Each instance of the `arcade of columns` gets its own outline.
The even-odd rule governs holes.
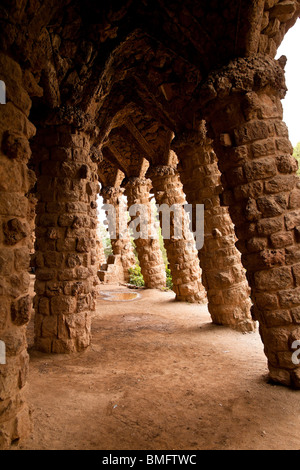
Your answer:
[[[197,253],[190,234],[178,241],[174,236],[174,218],[171,227],[171,238],[165,244],[177,301],[206,302],[214,323],[229,326],[243,332],[253,331],[257,320],[272,381],[300,389],[300,367],[292,362],[292,343],[300,337],[300,185],[280,101],[285,97],[284,59],[275,60],[276,51],[285,34],[300,15],[300,2],[295,0],[242,0],[238,13],[234,2],[179,2],[158,1],[154,10],[145,2],[135,10],[142,20],[142,30],[135,26],[134,1],[121,8],[116,5],[104,7],[87,4],[87,14],[71,0],[60,2],[47,0],[41,4],[23,0],[18,6],[6,6],[0,14],[1,26],[0,79],[6,83],[7,103],[0,105],[0,245],[0,339],[6,345],[6,364],[0,364],[0,448],[5,449],[27,436],[30,429],[30,414],[24,396],[29,364],[26,339],[26,326],[32,312],[32,302],[28,293],[32,221],[35,216],[35,348],[41,352],[70,354],[87,348],[91,341],[91,313],[95,308],[98,285],[97,198],[100,191],[105,203],[114,205],[119,220],[125,194],[129,206],[142,203],[150,213],[152,194],[158,204],[203,204],[205,208],[204,247]],[[157,237],[136,240],[136,248],[146,288],[165,287],[165,268]],[[111,243],[114,254],[120,256],[125,274],[134,262],[129,238],[117,236]],[[32,206],[36,198],[35,215]]]

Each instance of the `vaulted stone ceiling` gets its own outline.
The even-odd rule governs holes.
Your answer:
[[[145,158],[154,163],[166,163],[169,157],[168,145],[174,132],[186,129],[198,129],[202,118],[197,109],[201,104],[201,88],[208,75],[235,58],[263,54],[273,57],[286,32],[297,20],[300,10],[300,0],[202,0],[192,1],[138,0],[99,2],[92,0],[46,0],[42,2],[37,0],[3,0],[0,7],[1,47],[21,63],[24,69],[25,86],[33,100],[33,105],[30,118],[34,124],[42,125],[43,121],[51,121],[54,116],[73,120],[77,125],[89,123],[95,134],[97,149],[106,144],[104,155],[123,172],[131,175],[141,173],[141,162]],[[135,150],[135,157],[129,155],[129,147]]]
[[[103,188],[104,187],[109,187],[120,186],[125,176],[125,174],[120,170],[118,168],[115,162],[113,163],[108,159],[103,159],[98,166],[98,172],[99,180]]]
[[[296,163],[282,117],[282,100],[286,90],[284,75],[285,58],[274,60],[278,45],[300,14],[300,0],[0,0],[0,77],[6,84],[7,104],[1,106],[0,132],[2,169],[0,225],[1,251],[0,270],[2,291],[0,328],[8,351],[8,368],[0,378],[4,385],[0,401],[0,448],[7,448],[24,436],[30,427],[28,409],[23,395],[28,365],[24,325],[29,321],[31,306],[28,271],[33,221],[33,201],[26,197],[33,192],[37,197],[35,224],[36,228],[35,341],[38,350],[49,353],[70,353],[87,348],[91,341],[91,314],[96,308],[96,240],[98,179],[102,184],[102,196],[106,202],[119,207],[123,193],[128,197],[128,205],[143,204],[150,215],[150,187],[158,202],[183,205],[185,198],[193,207],[204,204],[205,210],[205,244],[199,254],[210,312],[215,323],[231,325],[246,332],[253,329],[253,319],[258,321],[272,381],[300,389],[300,368],[292,363],[290,347],[299,334],[299,254],[300,194]],[[193,269],[184,242],[166,244],[181,298],[199,293],[199,274]],[[160,288],[165,285],[165,268],[158,241],[150,237],[151,244],[137,238],[137,249],[146,286]],[[128,238],[117,247],[117,255],[127,250]],[[245,272],[251,288],[252,315]],[[242,266],[236,245],[242,254]]]
[[[32,0],[3,0],[0,11],[1,43],[2,50],[8,50],[22,62],[25,68],[32,72],[44,91],[43,103],[48,107],[55,107],[62,103],[81,105],[83,109],[93,109],[94,101],[101,103],[116,82],[121,82],[129,75],[136,76],[136,82],[139,86],[139,74],[147,73],[148,79],[155,86],[160,85],[160,92],[169,102],[183,94],[188,94],[214,69],[226,64],[230,59],[262,52],[273,56],[285,33],[294,23],[299,15],[300,5],[297,0],[286,0],[279,2],[275,0],[197,0],[174,1],[152,0],[138,0],[99,2],[92,0],[48,0],[44,1]],[[127,89],[128,95],[134,91]],[[32,90],[33,95],[39,90]]]

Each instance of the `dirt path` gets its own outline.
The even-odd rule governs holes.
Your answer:
[[[144,290],[140,299],[129,302],[112,302],[99,299],[96,313],[93,320],[93,343],[88,351],[74,356],[46,355],[30,349],[31,363],[28,393],[28,400],[32,407],[34,428],[32,436],[21,448],[28,449],[173,450],[216,449],[300,449],[300,392],[267,384],[266,360],[258,333],[245,335],[212,324],[206,307],[175,302],[173,293]],[[32,343],[32,323],[29,328],[29,343]],[[127,289],[114,287],[118,291]]]

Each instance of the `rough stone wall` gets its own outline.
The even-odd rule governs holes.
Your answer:
[[[121,283],[128,282],[124,275],[124,269],[122,264],[121,255],[109,255],[107,261],[101,268],[98,272],[98,277],[101,283],[106,284],[118,285]]]
[[[208,299],[208,306],[213,322],[217,324],[227,325],[242,331],[253,331],[254,326],[250,313],[251,302],[249,298],[250,292],[241,261],[241,257],[235,246],[236,239],[233,226],[227,208],[221,207],[219,195],[222,189],[216,157],[205,135],[205,130],[201,133],[189,132],[175,139],[172,144],[180,160],[179,169],[183,186],[188,202],[193,205],[195,217],[197,204],[203,204],[205,209],[204,220],[204,246],[199,252],[200,263],[202,270],[203,283],[207,291]]]
[[[217,154],[225,188],[224,201],[230,208],[252,291],[253,314],[259,321],[272,378],[281,383],[300,387],[300,370],[291,363],[291,342],[299,337],[299,184],[280,104],[285,88],[280,67],[271,60],[286,31],[295,23],[300,11],[299,0],[263,0],[241,2],[238,9],[235,1],[222,2],[192,1],[157,2],[154,10],[151,2],[139,2],[133,13],[130,2],[121,6],[116,2],[88,2],[88,9],[82,1],[2,1],[0,15],[0,70],[7,89],[7,105],[0,105],[1,170],[0,175],[0,245],[0,340],[6,342],[6,365],[0,365],[0,448],[6,448],[26,434],[29,428],[28,410],[23,397],[28,365],[24,324],[29,320],[31,305],[28,295],[31,209],[27,196],[35,178],[26,165],[30,156],[29,140],[36,131],[28,119],[32,96],[41,98],[33,113],[37,119],[50,110],[78,106],[80,118],[89,112],[93,113],[103,139],[109,133],[114,116],[135,101],[171,131],[197,127],[197,118],[207,119]],[[41,350],[57,352],[75,351],[87,346],[90,340],[89,312],[94,309],[96,204],[95,200],[96,170],[89,156],[89,139],[85,133],[67,125],[39,133],[37,162],[39,201],[37,208],[37,226],[36,341]],[[163,284],[164,273],[156,241],[147,244],[142,240],[138,248],[146,282],[158,286]],[[147,190],[133,186],[128,191],[134,201],[149,202]],[[220,72],[210,74],[216,63],[223,64],[231,57],[244,57]],[[209,74],[211,79],[199,87]]]
[[[28,358],[25,326],[30,318],[32,301],[28,293],[29,281],[30,239],[31,235],[30,224],[31,211],[29,202],[26,196],[35,182],[34,172],[28,170],[27,163],[31,154],[28,140],[34,136],[35,129],[28,119],[31,104],[31,100],[26,90],[26,79],[19,65],[4,54],[0,53],[0,59],[1,79],[5,80],[7,91],[7,104],[0,106],[0,259],[0,340],[6,344],[6,364],[0,364],[0,449],[7,449],[12,444],[27,436],[30,429],[29,411],[24,398],[24,391],[27,379],[28,369]]]
[[[264,9],[262,18],[260,31],[258,52],[261,53],[270,55],[271,57],[275,57],[279,46],[288,30],[296,20],[297,16],[297,11],[299,12],[300,6],[298,0],[266,0],[264,3]]]
[[[181,219],[182,239],[176,239],[174,213],[171,214],[170,221],[170,239],[164,239],[164,245],[166,249],[172,277],[173,285],[173,289],[176,295],[176,300],[180,301],[197,302],[201,303],[206,301],[206,293],[201,281],[201,271],[193,237],[188,228],[187,216],[183,207],[185,203],[185,198],[180,180],[176,169],[170,166],[161,166],[155,167],[151,166],[147,174],[151,180],[153,185],[153,190],[156,202],[159,206],[165,204],[170,207],[174,205],[181,206]],[[184,230],[184,223],[187,223],[187,228],[186,233]],[[160,220],[162,224],[162,216]]]
[[[247,60],[235,61],[222,71],[213,75],[209,85],[215,89],[215,99],[210,101],[206,108],[206,114],[214,139],[225,191],[224,197],[229,205],[232,219],[236,226],[236,232],[239,240],[238,247],[242,254],[242,260],[247,272],[247,277],[252,290],[253,310],[253,317],[259,321],[260,331],[269,365],[270,376],[274,381],[300,388],[300,369],[292,360],[292,343],[299,338],[299,263],[300,183],[296,173],[298,166],[292,155],[293,150],[289,141],[287,128],[282,121],[282,110],[281,99],[285,93],[284,75],[279,63],[267,58],[251,58]],[[223,83],[227,83],[226,89],[219,87],[221,75]]]
[[[37,194],[38,200],[36,222],[36,278],[35,289],[36,293],[35,304],[35,342],[38,350],[49,353],[65,353],[83,350],[90,344],[91,334],[91,313],[95,308],[95,286],[97,282],[97,256],[96,247],[97,209],[96,198],[99,189],[96,164],[90,160],[90,140],[88,135],[67,125],[59,125],[39,129],[34,145],[34,156],[38,163],[37,176]]]
[[[125,194],[128,199],[128,208],[136,204],[140,204],[144,206],[145,210],[148,214],[149,223],[148,228],[148,238],[146,239],[140,238],[135,240],[136,248],[141,269],[146,288],[160,289],[166,287],[166,272],[157,234],[152,216],[151,204],[149,198],[150,194],[149,194],[152,184],[150,180],[145,178],[130,178],[125,187]],[[130,217],[133,222],[139,215]]]
[[[123,195],[124,191],[124,188],[116,187],[105,187],[100,191],[105,204],[110,204],[115,208],[116,214],[116,233],[110,236],[113,254],[121,257],[121,261],[123,268],[123,274],[122,278],[125,282],[129,282],[129,268],[133,267],[136,262],[127,225],[128,226],[126,206],[126,201]],[[121,235],[120,228],[124,230]]]

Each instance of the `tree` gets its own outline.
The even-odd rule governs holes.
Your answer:
[[[299,142],[294,149],[294,151],[293,155],[297,160],[299,164],[299,168],[297,174],[300,175],[300,142]]]

